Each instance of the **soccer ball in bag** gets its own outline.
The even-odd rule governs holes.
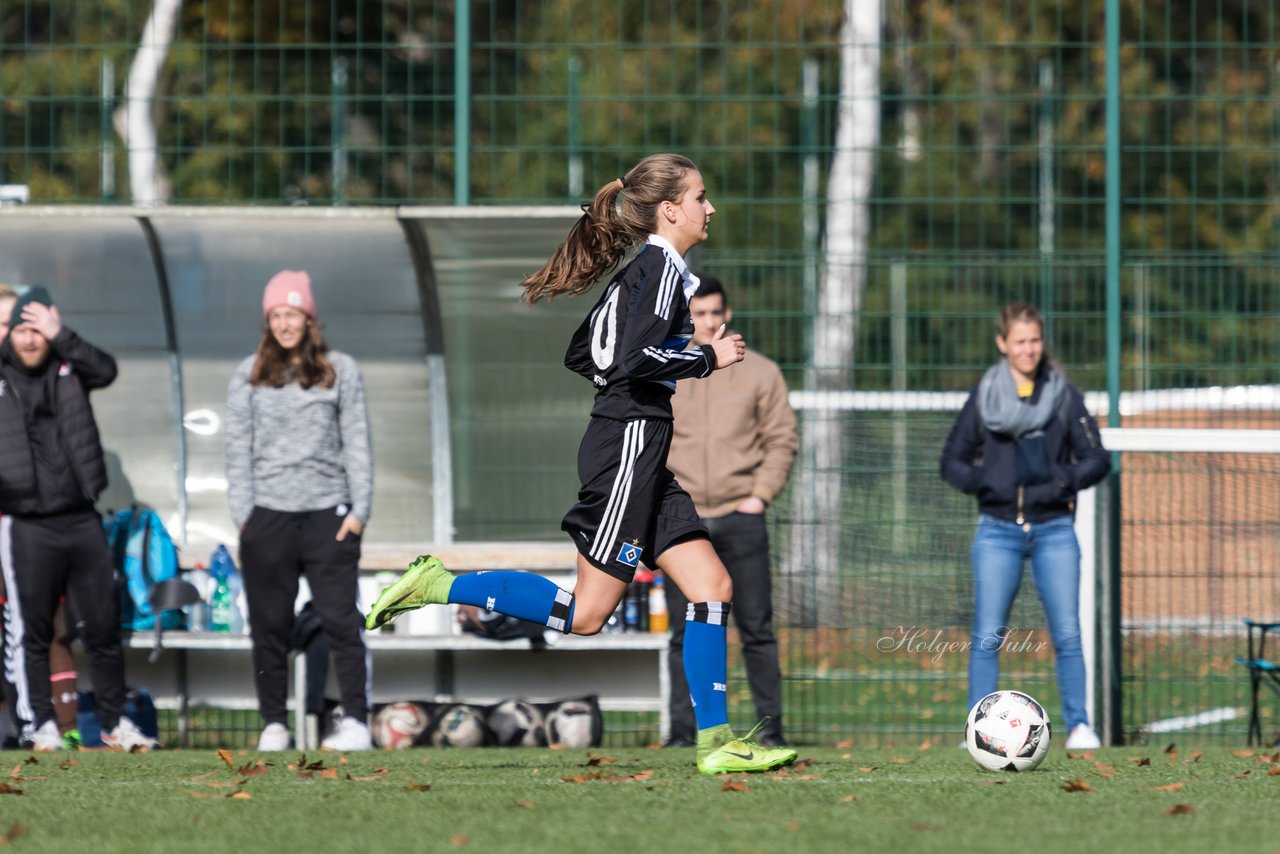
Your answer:
[[[546,721],[546,736],[549,743],[555,745],[574,748],[591,746],[592,742],[594,717],[592,707],[585,702],[577,700],[563,701],[548,714]]]
[[[1049,719],[1044,709],[1035,699],[1020,691],[1004,690],[992,693],[979,700],[969,712],[966,724],[965,744],[971,757],[982,767],[994,771],[1026,771],[1036,768],[1043,760],[1049,749],[1051,734]]]
[[[527,702],[519,700],[507,700],[500,704],[489,713],[487,724],[497,744],[501,746],[540,746],[546,743],[542,715],[537,708]]]
[[[431,737],[432,745],[439,747],[473,747],[484,746],[486,739],[486,730],[483,715],[478,709],[466,704],[456,704],[446,708],[440,717],[436,728]]]
[[[384,749],[393,750],[405,749],[413,746],[416,739],[426,728],[428,723],[428,716],[419,704],[411,702],[398,702],[389,704],[379,709],[373,717],[372,732],[376,743]]]

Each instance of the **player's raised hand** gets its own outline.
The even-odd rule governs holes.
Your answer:
[[[726,324],[722,324],[712,337],[710,343],[716,355],[716,370],[726,367],[742,360],[745,354],[745,343],[741,335],[737,333],[726,334]]]

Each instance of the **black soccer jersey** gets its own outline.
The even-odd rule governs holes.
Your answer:
[[[614,278],[572,338],[565,357],[565,366],[590,380],[598,388],[591,415],[613,419],[672,418],[670,399],[678,379],[707,377],[716,367],[715,353],[709,345],[687,349],[694,329],[687,302],[699,284],[669,241],[651,234],[647,245]]]

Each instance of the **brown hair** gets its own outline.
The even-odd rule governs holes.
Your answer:
[[[17,298],[17,291],[12,287],[6,284],[0,283],[0,299],[9,298]]]
[[[296,353],[282,348],[268,326],[265,330],[257,348],[255,361],[249,377],[249,385],[256,387],[266,386],[279,388],[295,380],[305,390],[317,385],[322,388],[331,388],[336,380],[336,374],[327,356],[328,348],[318,324],[309,319]]]
[[[632,246],[646,238],[655,229],[658,205],[664,201],[678,202],[686,187],[686,175],[697,168],[691,160],[679,154],[662,153],[645,157],[622,178],[613,180],[598,190],[593,201],[582,206],[584,213],[574,225],[561,245],[543,267],[523,280],[524,298],[531,303],[566,293],[583,294],[620,263]]]
[[[997,333],[1001,339],[1006,339],[1013,324],[1018,323],[1035,323],[1039,328],[1043,338],[1045,327],[1042,315],[1035,305],[1027,302],[1015,302],[1005,305],[1001,310],[997,323]],[[1061,368],[1051,355],[1047,343],[1042,349],[1041,366],[1061,372]]]

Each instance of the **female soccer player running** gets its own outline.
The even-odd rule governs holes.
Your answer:
[[[379,596],[366,618],[366,628],[378,628],[402,613],[432,603],[473,605],[578,635],[596,635],[615,610],[640,562],[662,570],[688,597],[684,660],[698,728],[697,767],[709,774],[767,770],[793,761],[797,754],[790,748],[769,748],[731,733],[726,710],[726,625],[731,607],[732,584],[690,499],[665,466],[672,435],[671,397],[677,380],[705,377],[744,358],[745,345],[740,335],[720,333],[708,344],[687,348],[693,329],[687,302],[700,283],[685,264],[684,254],[708,237],[708,224],[715,211],[696,165],[679,154],[655,154],[640,161],[625,176],[602,187],[549,262],[523,282],[524,296],[531,303],[563,294],[582,294],[616,268],[635,245],[643,244],[638,254],[615,275],[570,342],[564,364],[593,383],[597,394],[578,454],[579,499],[561,523],[578,548],[577,581],[572,594],[542,576],[527,572],[487,572],[453,576],[436,557],[423,556]]]

